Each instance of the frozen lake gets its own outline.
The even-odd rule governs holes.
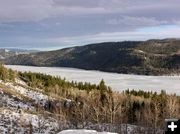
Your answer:
[[[103,79],[104,79],[107,85],[111,87],[112,87],[113,90],[118,91],[122,91],[128,89],[133,89],[140,90],[138,89],[149,91],[154,91],[159,92],[162,90],[166,90],[167,93],[175,93],[179,95],[180,95],[180,76],[151,76],[131,75],[113,73],[109,73],[97,71],[91,71],[79,69],[72,68],[56,67],[38,67],[26,66],[10,65],[6,65],[6,67],[11,68],[11,69],[24,72],[25,71],[38,72],[47,74],[55,76],[59,76],[62,78],[66,77],[65,78],[70,81],[87,82],[98,84],[102,78]]]

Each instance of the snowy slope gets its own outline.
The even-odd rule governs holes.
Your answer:
[[[24,83],[22,81],[18,80],[18,82],[20,82],[16,84],[13,83],[0,81],[0,83],[4,84],[6,86],[10,89],[17,92],[18,93],[26,97],[27,97],[32,100],[37,104],[37,103],[43,106],[45,105],[46,101],[48,101],[49,97],[46,95],[45,95],[42,93],[35,91],[34,91],[31,89],[27,87],[25,88],[24,86],[26,85],[22,86],[19,84],[20,83]]]
[[[0,109],[0,134],[7,134],[16,132],[16,134],[21,134],[28,133],[32,128],[32,132],[35,133],[39,132],[42,133],[46,133],[48,130],[48,133],[56,133],[56,132],[58,129],[58,124],[56,120],[52,118],[48,117],[49,118],[44,118],[43,116],[32,114],[20,112],[16,110],[8,109]],[[30,127],[31,126],[33,127]]]
[[[117,134],[117,133],[103,132],[98,132],[94,130],[84,130],[86,129],[77,130],[73,129],[75,130],[65,130],[57,134]]]
[[[66,126],[68,128],[73,128],[74,130],[65,130],[61,132],[58,131],[62,130],[62,125],[55,117],[54,119],[51,115],[47,115],[51,113],[46,112],[46,116],[39,113],[37,111],[36,107],[34,107],[34,105],[35,104],[41,104],[41,106],[45,106],[43,105],[50,99],[49,96],[35,90],[33,90],[26,85],[26,83],[20,80],[16,80],[16,83],[7,82],[1,81],[0,82],[3,86],[1,86],[0,91],[0,134],[7,134],[16,132],[16,134],[25,134],[30,132],[31,130],[33,134],[55,134],[59,132],[59,134],[72,134],[70,133],[79,134],[92,134],[111,134],[106,132],[101,132],[101,133],[94,130],[75,130],[75,126],[74,127],[71,123]],[[31,102],[35,103],[33,104],[25,101],[21,98],[20,99],[19,95],[22,95],[33,101]],[[15,94],[8,94],[10,93],[6,90],[16,92],[16,96]],[[67,100],[68,102],[72,100]],[[41,91],[40,88],[39,91]]]
[[[51,98],[43,93],[41,89],[33,89],[25,84],[27,83],[17,79],[15,83],[0,81],[0,134],[15,134],[13,133],[20,134],[29,134],[30,131],[32,131],[32,134],[114,134],[109,132],[119,132],[119,130],[124,134],[139,134],[139,132],[149,132],[149,129],[133,125],[123,124],[116,125],[108,124],[93,124],[89,122],[85,122],[85,125],[79,124],[75,127],[71,121],[67,121],[65,125],[64,120],[58,120],[59,115],[52,114],[47,111],[40,111],[36,104],[40,104],[42,108],[46,102],[55,98]],[[72,101],[67,99],[65,100],[70,103]],[[109,131],[107,132],[97,132],[99,131]],[[161,130],[158,134],[162,134]],[[152,128],[150,131],[153,132]]]
[[[0,134],[7,134],[12,133],[21,134],[25,134],[30,132],[30,129],[32,129],[33,134],[36,133],[41,133],[54,134],[58,132],[59,130],[59,125],[57,120],[50,116],[45,116],[40,113],[38,113],[36,108],[29,102],[27,102],[17,96],[13,94],[13,95],[6,92],[7,88],[10,91],[15,91],[21,95],[23,95],[29,98],[30,99],[34,100],[35,103],[39,101],[45,102],[48,98],[44,95],[41,93],[36,92],[27,88],[27,89],[19,85],[13,83],[9,83],[1,81],[0,80],[0,84],[4,85],[4,89],[1,85],[0,92]],[[22,80],[20,83],[23,84]]]

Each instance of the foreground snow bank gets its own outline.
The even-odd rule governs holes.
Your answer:
[[[15,110],[11,109],[1,108],[0,111],[0,134],[6,134],[13,133],[22,134],[26,134],[30,132],[30,127],[31,125],[31,130],[33,133],[33,134],[37,133],[46,134],[53,134],[58,131],[59,127],[59,125],[56,119],[50,117],[46,117],[46,118],[42,115],[38,115],[27,113],[21,112],[21,113]]]
[[[57,134],[117,134],[117,133],[103,132],[98,132],[94,130],[89,130],[83,129],[81,130],[66,130],[62,131],[59,133]]]
[[[27,88],[25,88],[19,85],[14,85],[13,83],[0,81],[0,83],[4,84],[5,85],[11,89],[12,89],[19,93],[20,94],[21,94],[35,101],[36,104],[39,103],[44,106],[47,101],[49,98],[48,96],[43,94],[39,92],[37,92]]]

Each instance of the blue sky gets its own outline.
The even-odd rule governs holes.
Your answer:
[[[0,47],[7,48],[35,49],[44,50],[50,50],[73,46],[99,42],[110,41],[139,40],[170,38],[179,38],[180,32],[180,0],[153,0],[149,1],[145,0],[0,0]]]

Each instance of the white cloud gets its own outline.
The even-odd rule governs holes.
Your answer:
[[[136,41],[142,40],[155,39],[172,38],[179,38],[180,32],[180,26],[178,27],[166,27],[166,26],[160,30],[157,30],[160,28],[156,27],[152,27],[148,32],[148,30],[144,30],[138,31],[140,30],[135,31],[125,32],[121,32],[101,33],[92,35],[76,36],[71,37],[67,37],[51,38],[41,39],[41,42],[51,43],[62,44],[60,43],[67,44],[75,44],[82,45],[90,43],[102,42],[111,41],[116,41],[133,40],[138,40]],[[40,41],[39,38],[38,41]]]
[[[68,37],[70,36],[64,37],[50,37],[46,38],[40,37],[35,37],[37,38],[27,36],[13,37],[13,39],[10,39],[7,41],[2,42],[2,40],[0,43],[4,43],[1,45],[6,45],[6,47],[10,47],[25,48],[46,50],[51,49],[56,49],[78,45],[83,45],[91,43],[105,42],[114,41],[122,41],[127,40],[127,41],[131,40],[135,41],[153,39],[175,38],[179,38],[180,32],[180,26],[176,27],[175,26],[169,27],[164,26],[166,27],[159,29],[159,27],[152,27],[151,29],[139,30],[132,31],[126,32],[104,32],[96,34],[86,35],[80,36],[76,36]],[[15,44],[17,45],[12,45]]]
[[[145,31],[140,31],[122,32],[107,33],[103,33],[92,35],[84,36],[74,37],[60,38],[59,41],[66,40],[70,40],[71,42],[75,41],[74,42],[80,41],[87,42],[96,42],[111,41],[115,41],[132,40],[142,40],[153,39],[160,38],[158,39],[165,38],[171,38],[169,37],[179,38],[180,32],[180,27],[175,27],[171,28],[167,28],[169,29],[164,28],[164,30],[156,31],[157,30]],[[153,28],[156,29],[156,28],[157,27]],[[58,39],[55,40],[58,41]]]
[[[165,14],[169,15],[168,12],[175,11],[176,13],[176,18],[180,18],[178,11],[180,11],[179,1],[177,0],[153,0],[149,1],[141,0],[90,0],[92,1],[86,0],[33,0],[0,0],[0,20],[1,22],[12,21],[35,21],[59,16],[68,15],[72,16],[73,15],[80,15],[84,14],[85,15],[92,14],[96,15],[97,14],[119,14],[123,15],[132,16],[131,15],[136,17],[141,16],[148,16],[151,18],[156,17],[157,20],[159,15],[159,17],[164,16],[161,14]],[[156,14],[153,12],[157,10]]]
[[[176,27],[171,29],[163,28],[159,31],[156,29],[149,31],[138,31],[138,29],[168,25],[180,25],[180,0],[108,0],[0,0],[0,46],[4,45],[3,43],[11,45],[12,44],[21,44],[25,46],[31,44],[38,44],[42,46],[45,43],[50,45],[53,44],[85,44],[94,42],[109,41],[134,40],[142,40],[154,38],[178,37],[180,29]]]

